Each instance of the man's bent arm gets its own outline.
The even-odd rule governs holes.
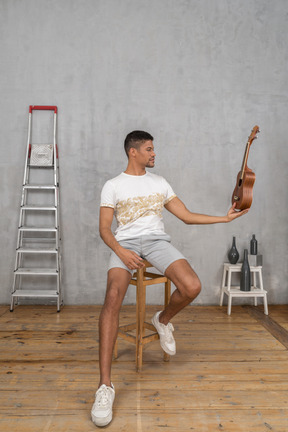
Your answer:
[[[116,239],[112,232],[111,228],[114,214],[114,209],[109,207],[100,207],[99,229],[100,235],[105,244],[113,250],[119,257],[126,266],[131,270],[143,267],[143,262],[142,258],[138,256],[135,252],[128,250],[122,247]]]
[[[206,224],[225,223],[230,222],[235,219],[247,213],[249,209],[238,212],[234,210],[235,204],[228,211],[227,215],[223,216],[213,216],[202,214],[197,213],[193,213],[189,211],[181,200],[177,197],[175,197],[165,205],[165,208],[185,223],[188,224]]]

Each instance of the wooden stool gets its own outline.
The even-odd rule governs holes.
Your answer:
[[[242,263],[235,264],[225,263],[224,264],[222,282],[221,288],[220,301],[220,306],[224,305],[223,304],[223,298],[226,293],[228,297],[228,309],[227,314],[231,315],[232,297],[254,297],[254,305],[257,306],[257,298],[262,296],[264,304],[264,313],[268,316],[267,292],[263,289],[262,266],[250,266],[250,270],[252,278],[252,282],[251,291],[241,291],[239,286],[231,286],[232,273],[235,272],[241,273]],[[259,287],[257,287],[257,282],[256,278],[257,274],[259,279]],[[227,278],[227,284],[225,283]]]
[[[154,326],[150,323],[145,322],[146,308],[146,286],[164,283],[165,285],[164,306],[166,307],[169,302],[171,294],[171,281],[166,277],[160,274],[149,272],[146,269],[153,266],[148,261],[144,261],[145,266],[141,269],[138,269],[132,278],[130,284],[135,285],[137,289],[136,294],[136,323],[133,323],[126,325],[119,326],[118,333],[118,337],[122,338],[127,341],[136,345],[136,371],[141,371],[142,366],[143,346],[151,342],[159,339],[159,336]],[[114,358],[116,359],[118,355],[118,341],[116,340],[114,351]],[[170,356],[164,352],[164,361],[169,361]],[[145,330],[150,330],[149,334],[145,335]],[[130,333],[136,330],[136,334],[132,334]]]

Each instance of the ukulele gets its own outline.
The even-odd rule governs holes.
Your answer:
[[[232,195],[232,205],[236,203],[235,209],[240,210],[244,210],[250,208],[252,203],[253,195],[253,187],[255,180],[255,174],[252,170],[247,167],[247,163],[250,147],[254,139],[257,139],[257,135],[260,131],[258,126],[256,124],[252,130],[247,142],[242,164],[241,170],[238,174],[235,188]]]

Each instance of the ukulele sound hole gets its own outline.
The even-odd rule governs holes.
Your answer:
[[[238,183],[238,187],[241,187],[242,183],[242,179],[240,179]]]

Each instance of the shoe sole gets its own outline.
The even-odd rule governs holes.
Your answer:
[[[104,427],[108,425],[112,420],[112,414],[113,414],[112,412],[109,416],[102,418],[100,418],[100,419],[96,417],[92,414],[91,413],[92,420],[95,425],[99,427]]]
[[[172,351],[163,344],[162,345],[161,337],[157,329],[156,320],[154,315],[151,321],[155,328],[158,334],[160,339],[160,343],[161,347],[166,354],[167,352],[167,354],[172,356],[176,354],[176,351]]]

